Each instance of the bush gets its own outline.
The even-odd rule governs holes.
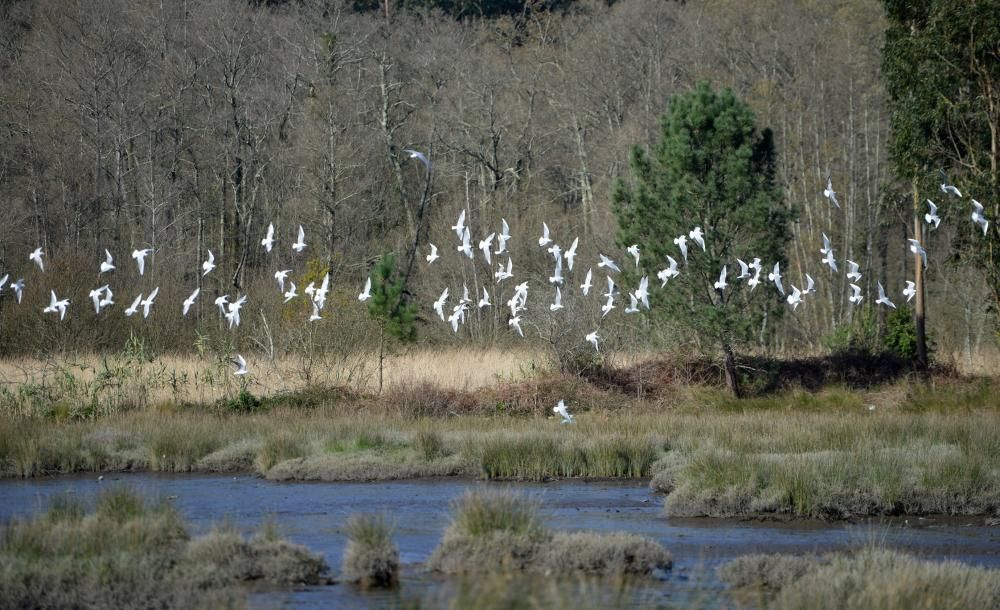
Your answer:
[[[342,569],[344,580],[359,584],[364,588],[375,587],[392,587],[398,583],[399,573],[399,553],[391,538],[393,528],[383,515],[356,515],[348,521],[346,529],[348,541],[343,560]]]

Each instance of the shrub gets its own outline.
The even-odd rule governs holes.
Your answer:
[[[364,587],[390,587],[398,584],[399,570],[399,553],[391,538],[393,528],[383,515],[355,515],[348,521],[346,529],[348,541],[343,560],[342,567],[343,578],[350,582],[357,583]]]

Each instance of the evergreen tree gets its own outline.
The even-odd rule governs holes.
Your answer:
[[[631,154],[631,180],[617,182],[613,197],[619,228],[618,240],[623,247],[638,243],[642,252],[641,265],[656,286],[655,272],[665,266],[668,253],[679,261],[681,274],[655,293],[652,313],[689,326],[706,343],[722,350],[727,384],[733,395],[740,396],[735,360],[735,350],[765,328],[767,316],[781,316],[783,298],[767,280],[767,273],[777,261],[785,268],[785,248],[790,238],[789,224],[794,214],[783,202],[775,177],[776,155],[770,130],[757,131],[752,111],[728,89],[717,92],[704,83],[693,91],[673,97],[661,122],[661,140],[648,152],[637,146]],[[744,280],[735,280],[739,272],[736,256],[748,262],[759,256],[764,266],[760,286],[751,291]],[[673,239],[698,226],[705,232],[706,252],[691,240],[686,266]],[[728,287],[721,292],[713,288],[723,266],[728,265]]]
[[[393,255],[388,253],[383,255],[370,274],[371,286],[371,297],[368,303],[369,315],[376,320],[379,326],[379,354],[378,387],[381,393],[383,382],[383,369],[386,335],[405,343],[414,341],[416,337],[415,321],[418,311],[418,306],[407,298],[404,282],[397,272]]]

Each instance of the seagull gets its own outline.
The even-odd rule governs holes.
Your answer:
[[[449,289],[446,287],[440,296],[438,300],[434,302],[433,307],[443,322],[445,321],[445,317],[443,312],[443,308],[448,297]]]
[[[847,278],[855,282],[859,281],[863,275],[859,271],[859,265],[853,261],[848,259],[847,262],[849,270],[846,275]]]
[[[584,283],[580,286],[582,292],[584,296],[587,296],[592,285],[592,268],[589,268],[587,273],[585,279]]]
[[[492,242],[495,237],[495,233],[491,233],[483,240],[479,241],[478,248],[482,251],[488,265],[492,265],[491,258],[491,254]]]
[[[876,304],[881,304],[888,307],[895,309],[897,307],[892,302],[887,296],[881,282],[877,282],[879,297],[876,301]]]
[[[415,158],[425,165],[426,169],[428,173],[431,171],[432,167],[431,161],[428,158],[424,153],[415,150],[409,149],[403,149],[403,152],[408,154],[411,159]]]
[[[755,257],[748,267],[755,269],[756,274],[760,274],[763,270],[760,258]]]
[[[629,294],[630,300],[630,304],[623,310],[625,314],[630,314],[637,313],[639,310],[638,304],[639,302],[634,292]]]
[[[553,256],[554,260],[558,261],[560,260],[561,248],[557,243],[553,243],[553,245],[548,248],[547,252]]]
[[[461,252],[466,255],[469,259],[473,259],[473,254],[471,246],[471,235],[468,227],[465,227],[463,232],[462,241],[462,245],[457,247],[457,251]]]
[[[737,277],[737,279],[746,279],[750,277],[749,271],[749,267],[742,259],[736,258],[737,262],[740,267],[740,273]]]
[[[44,272],[44,265],[42,259],[44,254],[41,247],[34,250],[29,256],[29,261],[33,261],[36,263],[40,270]]]
[[[314,302],[321,311],[325,306],[325,300],[329,290],[329,278],[330,280],[329,272],[326,272],[319,288],[315,289],[312,297]],[[245,300],[245,296],[242,298]]]
[[[913,297],[916,294],[915,283],[911,281],[906,281],[906,286],[902,293],[906,298],[906,302],[910,302]]]
[[[146,249],[137,249],[132,251],[131,257],[137,261],[140,276],[144,275],[145,257],[153,251],[148,248]]]
[[[620,269],[613,260],[602,254],[599,254],[600,260],[597,266],[600,267],[605,267],[616,272],[620,272]]]
[[[144,296],[140,293],[135,299],[129,307],[124,310],[125,316],[129,317],[135,314],[137,311]]]
[[[860,304],[864,297],[861,294],[861,288],[857,285],[852,283],[850,286],[852,293],[848,300],[852,303],[856,304]]]
[[[358,295],[358,300],[364,302],[371,298],[371,288],[372,286],[371,277],[369,276],[366,281],[363,291]]]
[[[661,280],[661,288],[664,287],[669,279],[679,276],[678,263],[673,257],[667,255],[669,266],[657,273],[657,277]]]
[[[224,316],[226,312],[226,306],[228,303],[228,295],[221,295],[214,300],[214,305],[218,307],[220,311],[220,315]]]
[[[559,285],[563,283],[564,279],[562,275],[562,258],[555,258],[556,264],[554,272],[554,275],[549,277],[549,283]]]
[[[522,338],[523,336],[523,332],[520,325],[520,316],[515,316],[508,320],[508,325],[515,329]]]
[[[927,224],[933,224],[933,229],[937,229],[942,219],[938,216],[937,211],[938,209],[934,202],[927,198],[927,202],[930,208],[930,212],[925,214],[924,217]]]
[[[827,198],[839,209],[840,205],[837,200],[835,191],[833,190],[832,179],[828,175],[827,185],[822,194]]]
[[[640,250],[638,244],[633,244],[627,248],[627,252],[634,258],[635,262],[635,267],[637,270],[638,266],[640,257]]]
[[[802,293],[803,295],[807,295],[815,292],[815,284],[813,278],[806,272],[805,276],[807,283],[806,289]]]
[[[491,306],[489,298],[489,294],[486,287],[484,285],[483,290],[483,297],[479,300],[478,305],[479,309]]]
[[[429,265],[439,258],[437,246],[432,243],[428,243],[431,251],[425,258]]]
[[[615,288],[615,282],[610,276],[606,276],[608,287],[608,292],[602,296],[608,297],[612,297],[616,295]]]
[[[648,276],[643,276],[640,280],[638,289],[634,292],[635,296],[644,306],[648,311],[650,308],[648,298],[649,295],[648,290],[648,283],[649,279]]]
[[[983,214],[984,209],[982,205],[974,199],[971,200],[974,208],[971,217],[974,223],[978,224],[982,228],[984,237],[987,233],[989,222]]]
[[[208,256],[207,260],[202,263],[203,277],[212,271],[216,266],[214,262],[215,258],[211,250],[207,250]]]
[[[699,245],[703,248],[703,252],[706,251],[706,246],[703,235],[702,230],[700,226],[698,226],[689,233],[689,237]]]
[[[1,292],[3,287],[7,282],[9,278],[9,274],[5,274],[1,279],[0,277],[0,290]]]
[[[310,322],[314,322],[322,319],[322,316],[320,314],[320,309],[317,303],[315,301],[312,303],[313,307],[312,314],[310,315],[309,320]]]
[[[550,232],[549,228],[545,222],[543,222],[543,231],[542,235],[538,240],[538,244],[541,248],[552,242],[550,238]]]
[[[508,257],[508,258],[505,270],[504,265],[498,262],[498,271],[494,275],[495,278],[498,284],[499,283],[504,280],[513,277],[512,268],[512,259]]]
[[[796,287],[793,285],[791,285],[793,292],[786,297],[787,302],[791,305],[794,311],[802,301],[801,297],[803,293]]]
[[[939,170],[942,182],[939,187],[939,189],[942,193],[949,194],[962,198],[962,195],[958,188],[952,185],[947,184],[947,178],[943,170]]]
[[[607,300],[605,304],[601,307],[602,314],[602,318],[606,316],[612,310],[615,308],[614,301],[614,294],[604,295],[607,296]]]
[[[22,278],[11,284],[11,288],[15,293],[18,303],[20,304],[22,299],[24,286],[24,282],[23,278]]]
[[[296,291],[296,287],[295,283],[290,281],[290,289],[283,294],[284,298],[284,303],[287,303],[298,295]]]
[[[509,226],[506,220],[502,218],[502,228],[500,233],[497,237],[498,248],[493,254],[500,254],[506,252],[506,243],[511,238],[509,230]]]
[[[302,225],[299,225],[298,230],[298,236],[297,241],[293,243],[292,248],[295,252],[300,253],[306,248],[305,239],[305,233]]]
[[[116,268],[113,262],[113,258],[109,250],[105,249],[106,257],[105,261],[101,263],[100,268],[100,273],[104,273],[115,269]]]
[[[95,314],[100,314],[102,306],[102,296],[105,290],[110,288],[108,285],[104,285],[104,286],[94,289],[89,292],[89,296],[93,303],[95,310]]]
[[[465,217],[466,213],[464,209],[461,211],[457,221],[455,225],[451,226],[451,228],[456,234],[459,239],[462,239],[466,228],[464,222],[465,224]]]
[[[760,276],[761,272],[760,269],[757,269],[753,277],[747,281],[749,287],[750,285],[751,292],[759,285],[760,281]]]
[[[677,245],[681,252],[684,262],[687,263],[687,236],[683,235],[673,239],[673,243]]]
[[[724,265],[719,276],[719,280],[714,283],[714,289],[722,291],[727,287],[726,279],[727,273],[727,267],[728,266]]]
[[[561,292],[559,286],[556,286],[556,291],[555,300],[549,307],[550,311],[554,312],[559,310],[563,308]]]
[[[574,419],[572,415],[568,412],[567,408],[563,400],[560,400],[557,405],[553,408],[553,412],[559,414],[562,418],[561,423],[565,424],[568,423],[574,423]]]
[[[768,280],[773,282],[780,293],[784,296],[785,292],[782,283],[782,278],[780,272],[780,263],[775,263],[774,267],[772,272],[768,274]]]
[[[43,309],[43,313],[54,313],[58,311],[60,315],[60,321],[64,320],[66,310],[70,303],[68,299],[59,300],[53,290],[51,293],[51,297],[49,306]]]
[[[242,295],[235,301],[228,303],[228,312],[224,315],[229,322],[229,328],[239,327],[241,321],[240,316],[240,312],[247,299],[247,295]],[[323,307],[319,303],[315,303],[316,306],[321,309]]]
[[[182,309],[182,315],[186,317],[190,309],[195,302],[200,292],[200,288],[196,288],[192,294],[183,302]]]
[[[237,354],[235,358],[230,361],[237,367],[233,374],[236,376],[243,376],[248,373],[246,360],[241,355]]]
[[[272,249],[274,242],[274,227],[273,223],[269,223],[266,235],[261,241],[261,245],[265,248],[266,252],[270,253]]]
[[[577,236],[572,243],[571,247],[563,253],[563,256],[567,262],[568,270],[572,271],[577,248],[579,243],[579,239]]]
[[[834,256],[834,251],[829,238],[825,233],[822,234],[824,245],[819,251],[826,256],[821,261],[821,262],[828,265],[832,271],[837,272],[837,265]]]
[[[284,270],[280,270],[275,272],[274,277],[279,285],[279,291],[284,292],[284,287],[285,281],[287,277],[291,271],[291,269]]]
[[[159,291],[159,287],[156,287],[141,303],[143,310],[143,315],[144,319],[149,317],[150,310]]]
[[[470,296],[469,290],[466,284],[463,284],[463,295],[460,300],[460,304],[464,304],[467,305],[472,303]]]
[[[452,314],[446,319],[451,325],[454,333],[457,333],[460,321],[464,323],[464,312],[467,306],[466,304],[461,303],[455,307]]]
[[[596,330],[585,336],[585,340],[594,346],[595,351],[599,352],[598,342],[600,338]]]
[[[926,250],[921,246],[919,241],[915,239],[908,239],[910,251],[918,255],[923,259],[923,263],[925,268],[927,267],[927,257]]]

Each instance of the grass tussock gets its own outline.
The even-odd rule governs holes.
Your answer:
[[[469,451],[477,454],[479,466],[483,476],[488,479],[518,479],[539,480],[562,477],[637,478],[648,476],[651,466],[659,456],[659,448],[650,436],[612,435],[595,438],[588,438],[568,432],[561,435],[550,434],[492,435],[483,439],[476,449]]]
[[[399,578],[399,552],[392,540],[392,527],[384,515],[366,515],[354,515],[348,522],[346,528],[348,540],[342,563],[342,578],[346,581],[359,584],[364,588],[378,587],[382,588],[396,586]]]
[[[129,490],[115,490],[102,494],[92,512],[72,499],[57,499],[46,512],[30,520],[11,520],[0,532],[0,608],[135,608],[240,607],[245,593],[243,584],[251,581],[272,586],[325,583],[326,566],[323,559],[298,546],[270,538],[243,539],[234,532],[216,532],[192,540],[177,512],[166,502],[149,503]]]
[[[778,555],[741,558],[721,567],[719,577],[744,594],[750,589],[762,591],[769,589],[774,593],[759,596],[758,605],[775,609],[810,608],[821,610],[847,609],[896,610],[923,608],[989,609],[1000,606],[1000,571],[971,566],[955,561],[938,562],[922,560],[897,552],[875,548],[867,548],[852,554],[836,554],[821,558]]]
[[[653,540],[641,536],[621,533],[602,534],[585,532],[568,533],[551,531],[541,525],[535,504],[523,495],[498,490],[478,490],[468,492],[454,504],[452,522],[427,564],[431,569],[450,574],[487,573],[500,570],[551,575],[584,575],[619,577],[629,575],[646,575],[658,569],[669,569],[671,562],[670,554]]]

